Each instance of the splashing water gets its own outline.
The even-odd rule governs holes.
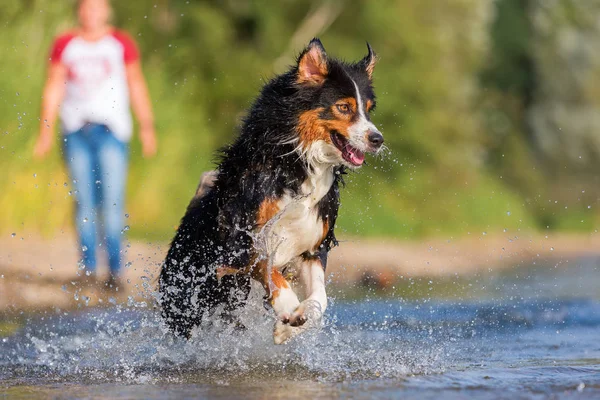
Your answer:
[[[337,381],[354,378],[363,379],[385,376],[390,377],[443,371],[445,360],[449,353],[443,342],[428,334],[421,338],[430,342],[430,346],[414,348],[409,339],[397,334],[400,328],[387,323],[387,317],[382,321],[350,318],[351,324],[340,324],[344,310],[340,309],[319,329],[310,330],[286,346],[275,346],[272,339],[273,319],[270,312],[263,309],[260,298],[256,295],[239,316],[246,329],[222,326],[218,320],[208,320],[196,330],[191,340],[175,338],[162,326],[158,312],[119,308],[115,310],[91,309],[81,313],[65,313],[42,318],[33,322],[17,335],[4,339],[0,347],[0,361],[6,378],[17,380],[22,376],[36,376],[52,380],[66,378],[85,381],[89,379],[99,382],[137,382],[141,381],[162,382],[211,381],[279,375],[287,379],[317,379],[329,381]]]
[[[51,396],[69,394],[73,397],[138,397],[151,398],[188,397],[256,397],[312,398],[319,397],[388,398],[400,395],[418,398],[436,398],[493,397],[497,394],[531,397],[550,394],[586,398],[600,395],[600,348],[597,340],[600,329],[600,300],[589,293],[599,293],[596,262],[590,267],[546,274],[546,281],[517,280],[509,276],[491,280],[497,286],[507,289],[498,296],[469,301],[454,301],[425,298],[411,302],[398,299],[363,299],[359,301],[333,301],[321,326],[309,330],[282,346],[274,346],[272,337],[273,315],[262,307],[262,292],[253,288],[249,304],[239,314],[245,329],[224,326],[217,320],[207,319],[189,341],[173,337],[162,324],[157,309],[136,307],[136,303],[110,308],[90,308],[75,312],[58,312],[32,318],[18,333],[0,340],[0,378],[8,396],[26,393]],[[573,297],[570,286],[577,275],[580,289],[581,297]],[[562,283],[572,296],[554,295]],[[536,296],[511,296],[529,291]]]

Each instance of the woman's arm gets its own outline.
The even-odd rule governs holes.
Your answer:
[[[127,78],[131,101],[133,110],[137,118],[140,125],[140,138],[142,145],[142,150],[144,157],[150,157],[156,154],[157,148],[156,136],[154,126],[154,119],[148,91],[139,60],[131,63],[127,64],[126,68]]]
[[[49,66],[47,79],[44,88],[40,121],[39,134],[34,149],[34,156],[38,158],[43,158],[50,150],[53,143],[55,128],[55,124],[59,108],[65,93],[65,81],[67,73],[66,67],[60,63],[56,63]]]

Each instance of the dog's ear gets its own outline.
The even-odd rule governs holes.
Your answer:
[[[313,38],[304,51],[300,55],[297,60],[298,66],[298,75],[297,79],[299,83],[307,83],[313,85],[319,85],[323,83],[328,73],[327,56],[324,47],[318,38]]]
[[[375,65],[376,64],[378,59],[377,56],[367,41],[368,54],[359,62],[359,63],[364,70],[366,71],[368,76],[371,81]]]

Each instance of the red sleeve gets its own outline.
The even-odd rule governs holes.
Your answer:
[[[138,61],[140,57],[138,48],[136,43],[132,37],[125,32],[115,30],[113,35],[122,45],[124,49],[124,60],[125,64],[129,64],[133,62]]]
[[[53,64],[57,64],[61,62],[61,58],[63,53],[69,42],[76,36],[72,33],[66,33],[56,37],[52,46],[50,54],[50,62]]]

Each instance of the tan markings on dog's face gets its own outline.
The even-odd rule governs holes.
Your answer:
[[[323,124],[323,120],[319,117],[324,108],[319,108],[307,111],[301,114],[299,118],[298,129],[297,127],[300,142],[304,148],[319,140],[327,140],[329,133]]]
[[[366,106],[366,111],[367,113],[370,112],[373,106],[373,101],[369,99],[368,101],[367,99]]]
[[[349,128],[354,124],[354,118],[357,113],[356,99],[350,98],[335,103],[332,107],[332,113],[335,118],[328,120],[323,120],[323,126],[327,129],[328,133],[334,131],[347,138],[350,136]]]
[[[276,200],[272,199],[266,199],[260,204],[256,219],[256,223],[258,227],[261,227],[269,221],[273,216],[279,212],[279,207]]]
[[[322,119],[320,116],[325,109],[319,108],[302,113],[299,118],[298,132],[302,146],[306,148],[316,141],[321,140],[331,143],[330,132],[335,131],[347,138],[349,137],[349,128],[353,125],[353,121],[358,113],[356,98],[351,97],[338,100],[330,106],[330,111],[334,118],[332,119]]]
[[[339,100],[334,103],[331,107],[332,114],[339,120],[351,120],[357,112],[357,106],[356,99],[352,97],[348,97]]]

